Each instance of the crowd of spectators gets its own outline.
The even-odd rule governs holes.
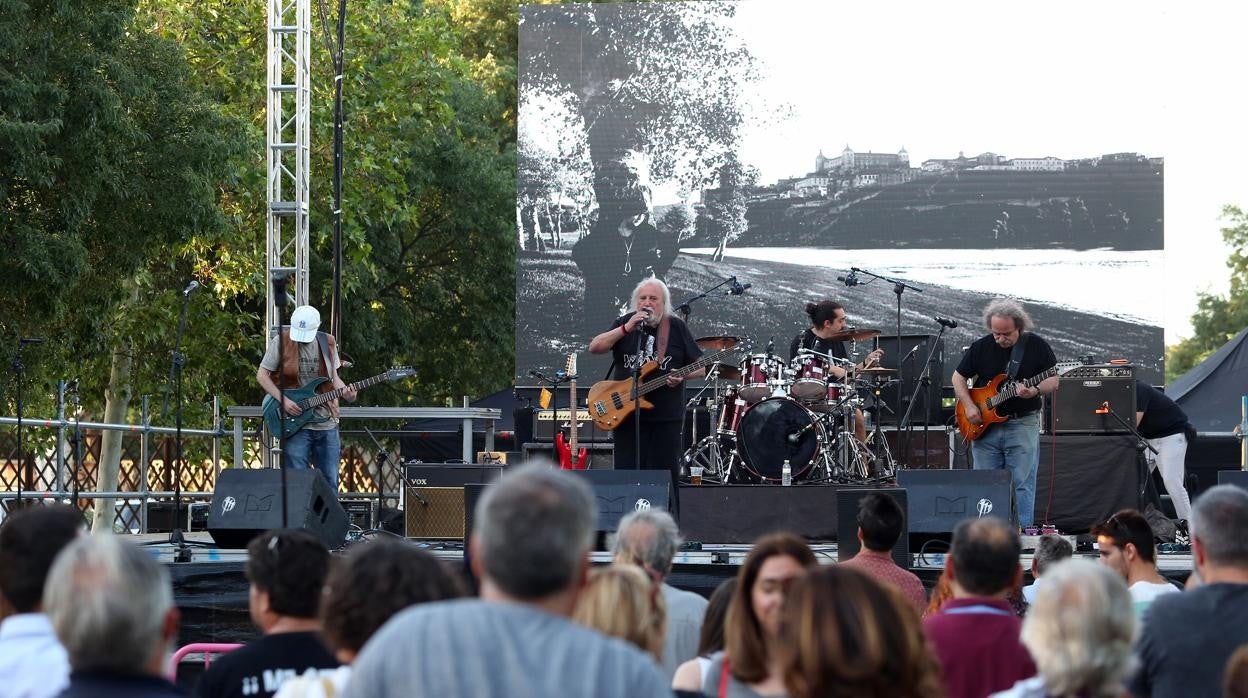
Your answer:
[[[1020,534],[1008,522],[990,517],[963,520],[954,531],[941,580],[929,596],[913,573],[895,564],[888,553],[905,530],[904,511],[885,493],[861,497],[858,513],[859,554],[844,564],[821,564],[806,541],[789,533],[767,534],[752,545],[736,576],[717,587],[708,600],[670,584],[682,540],[673,517],[658,509],[636,512],[621,520],[610,565],[592,565],[597,507],[585,481],[550,467],[531,465],[514,469],[485,491],[477,505],[467,558],[480,594],[469,598],[460,572],[410,542],[386,538],[358,544],[335,556],[315,537],[298,531],[268,531],[250,542],[245,570],[250,614],[260,638],[215,660],[191,690],[203,698],[247,697],[312,698],[615,696],[984,698],[1246,696],[1248,687],[1248,491],[1229,486],[1214,487],[1195,500],[1190,525],[1194,582],[1186,592],[1157,570],[1153,536],[1146,519],[1133,509],[1118,512],[1094,529],[1099,556],[1079,555],[1058,535],[1040,538],[1030,571],[1037,582],[1024,588]],[[142,698],[187,695],[166,677],[180,621],[167,569],[153,555],[119,535],[86,535],[76,509],[51,504],[14,512],[0,527],[0,698],[136,696]]]

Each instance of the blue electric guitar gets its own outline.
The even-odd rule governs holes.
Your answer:
[[[297,432],[310,422],[319,422],[325,419],[315,414],[315,408],[328,403],[340,397],[346,389],[336,389],[321,393],[315,392],[318,387],[330,379],[323,377],[319,377],[295,389],[285,390],[285,396],[300,407],[302,411],[298,416],[287,415],[285,419],[285,436],[289,437]],[[267,394],[262,402],[263,416],[266,427],[275,438],[282,435],[283,424],[279,402]],[[415,375],[414,369],[409,366],[393,368],[381,374],[347,385],[357,391],[382,382],[397,380]]]

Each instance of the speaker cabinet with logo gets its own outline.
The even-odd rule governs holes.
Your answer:
[[[651,507],[670,510],[671,475],[668,471],[656,470],[584,470],[571,472],[589,480],[598,506],[598,531],[615,531],[621,518],[632,511]]]
[[[419,539],[460,540],[465,539],[466,523],[466,508],[464,490],[467,485],[493,482],[501,476],[503,467],[499,465],[420,465],[404,466],[405,485],[404,492],[405,531],[407,537]]]
[[[897,337],[879,337],[879,346],[886,352],[880,364],[886,368],[897,369],[900,360],[905,359],[901,383],[892,383],[882,388],[881,397],[891,410],[897,410],[896,415],[884,409],[881,417],[882,423],[897,424],[907,409],[916,385],[924,367],[923,363],[934,344],[936,348],[931,358],[928,373],[928,383],[918,392],[910,419],[912,424],[926,424],[939,425],[944,423],[941,411],[941,386],[948,380],[944,368],[944,342],[935,335],[902,335],[899,344]],[[898,408],[898,391],[902,397]]]
[[[1014,522],[1012,483],[1009,471],[1003,470],[898,470],[898,485],[906,489],[908,498],[908,525],[911,533],[950,533],[962,519],[991,515]]]
[[[222,471],[218,477],[208,518],[208,530],[217,546],[223,548],[244,548],[255,537],[267,530],[283,528],[281,484],[283,471],[276,469],[246,469],[231,468]],[[348,518],[326,480],[317,470],[286,470],[286,486],[287,528],[303,530],[319,538],[331,550],[343,546],[348,528]]]
[[[1136,399],[1135,392],[1135,378],[1129,376],[1087,377],[1071,377],[1067,375],[1060,378],[1059,389],[1049,398],[1052,417],[1052,432],[1056,434],[1110,434],[1127,433],[1127,429],[1107,411],[1101,411],[1103,403],[1108,402],[1114,413],[1130,423],[1134,423]]]
[[[907,490],[902,488],[846,488],[837,490],[837,539],[838,561],[845,561],[855,556],[860,551],[860,542],[857,536],[858,525],[857,518],[860,500],[868,494],[878,493],[890,496],[898,503],[908,524],[908,499]],[[909,545],[908,525],[903,525],[902,533],[892,548],[891,555],[895,563],[904,569],[909,569],[911,565]]]
[[[1248,490],[1248,471],[1242,470],[1224,470],[1218,472],[1218,485],[1233,485]]]

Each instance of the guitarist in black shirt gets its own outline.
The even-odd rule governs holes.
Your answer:
[[[700,369],[683,376],[672,372],[693,362],[703,354],[684,322],[674,315],[667,286],[660,279],[652,278],[639,282],[632,295],[631,312],[617,319],[610,329],[594,337],[589,346],[590,353],[600,354],[612,351],[614,359],[613,379],[620,380],[629,378],[640,351],[646,361],[657,360],[659,372],[666,374],[666,386],[652,392],[645,397],[654,405],[626,418],[613,432],[615,468],[621,469],[633,468],[640,449],[640,468],[670,470],[676,483],[680,475],[681,427],[684,416],[684,380],[701,377],[705,371]],[[641,444],[635,442],[633,419],[640,417]]]
[[[275,400],[282,400],[285,413],[296,417],[303,411],[296,403],[282,396],[281,388],[295,389],[317,378],[330,378],[318,387],[317,392],[343,389],[342,398],[354,403],[358,392],[344,383],[337,372],[341,364],[334,336],[318,331],[321,316],[314,307],[305,305],[295,309],[291,316],[290,325],[279,335],[271,338],[256,374],[257,383]],[[338,429],[338,401],[334,400],[316,408],[318,417],[293,434],[288,434],[285,445],[286,466],[293,469],[306,469],[311,461],[327,480],[333,491],[337,492],[341,448]],[[281,349],[281,366],[279,371],[279,341],[284,343]]]
[[[1034,504],[1039,456],[1042,395],[1054,392],[1060,383],[1055,372],[1032,386],[1024,383],[1056,367],[1056,357],[1046,341],[1032,332],[1033,322],[1020,303],[1011,299],[996,298],[986,306],[983,317],[990,334],[975,341],[966,351],[952,377],[953,388],[969,425],[977,427],[996,420],[971,442],[974,469],[1008,469],[1012,475],[1019,525],[1025,527],[1034,524]],[[968,381],[974,379],[974,388],[982,388],[1002,374],[1009,376],[1000,383],[1003,391],[1013,390],[1015,396],[999,403],[992,414],[983,414],[972,397]],[[1017,358],[1019,364],[1011,371],[1011,362]],[[1021,345],[1021,356],[1017,354],[1016,345]]]

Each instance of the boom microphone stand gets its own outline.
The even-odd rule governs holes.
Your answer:
[[[181,347],[186,325],[187,313],[191,295],[199,284],[193,279],[182,293],[183,299],[170,368],[170,381],[167,383],[162,410],[162,420],[167,418],[169,410],[169,384],[172,383],[175,393],[175,454],[174,477],[174,503],[169,542],[179,547],[175,561],[182,561],[185,548],[182,528],[179,521],[181,509],[181,479],[183,464],[183,397],[182,376],[185,360]],[[189,553],[184,560],[189,561]]]
[[[33,485],[33,474],[25,460],[23,445],[23,417],[24,413],[23,386],[25,371],[22,355],[23,348],[29,344],[39,344],[43,342],[42,338],[33,337],[29,338],[19,338],[19,342],[15,356],[11,366],[16,388],[17,428],[17,453],[18,461],[17,484],[17,508],[21,508],[23,504],[23,484],[24,478],[30,477]]]
[[[916,287],[901,280],[882,276],[866,270],[851,266],[851,275],[860,273],[893,285],[893,291],[896,296],[896,322],[895,322],[897,350],[900,354],[901,340],[901,318],[902,296],[905,290],[911,290],[922,294],[923,289]],[[904,384],[904,368],[899,360],[898,371],[899,388],[897,392],[897,401],[894,412],[897,413],[901,412],[901,391],[900,386]]]
[[[687,322],[691,313],[691,305],[700,300],[709,297],[713,292],[726,285],[730,285],[729,290],[721,295],[730,296],[737,296],[742,295],[753,285],[749,283],[743,284],[739,283],[736,276],[731,276],[717,284],[701,292],[689,299],[676,306],[675,310],[681,314],[683,320]]]
[[[290,278],[295,272],[294,268],[281,267],[269,269],[273,286],[275,311],[277,346],[277,362],[279,378],[278,385],[279,393],[278,410],[281,426],[278,433],[280,459],[279,463],[282,521],[282,529],[288,528],[287,477],[287,414],[284,406],[286,390],[281,375],[283,364],[282,312],[288,301],[287,285]]]
[[[934,354],[943,341],[943,336],[948,326],[942,322],[936,341],[931,344],[904,415],[898,425],[899,434],[903,429],[905,433],[902,451],[905,455],[910,455],[910,442],[912,435],[912,425],[910,421],[913,410],[917,402],[918,395],[928,381]],[[928,467],[928,450],[926,446],[926,430],[925,433],[924,456],[924,467]],[[899,372],[901,366],[903,362],[899,362]],[[900,350],[900,338],[898,346]],[[900,396],[900,385],[898,392]]]

